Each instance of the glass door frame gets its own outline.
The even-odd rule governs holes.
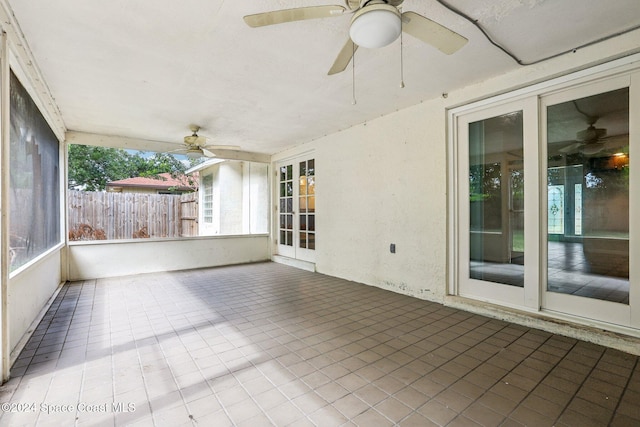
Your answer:
[[[291,258],[295,258],[296,250],[295,252],[296,245],[294,237],[297,233],[295,225],[297,192],[295,176],[295,166],[296,162],[292,160],[278,162],[276,165],[275,182],[275,205],[274,238],[276,242],[276,254]],[[283,245],[283,233],[291,233],[291,241],[288,236],[284,236],[286,240]],[[288,177],[288,168],[291,168],[291,178]],[[286,186],[291,181],[291,186],[290,191]],[[285,229],[281,228],[283,220],[285,224]],[[283,180],[282,173],[286,173]],[[288,206],[290,200],[291,206]]]
[[[541,247],[540,259],[543,282],[541,282],[541,310],[553,312],[554,314],[575,316],[587,319],[600,321],[622,326],[640,327],[640,316],[638,311],[640,301],[637,281],[640,272],[631,260],[638,258],[638,237],[637,222],[632,219],[638,217],[639,199],[633,195],[638,194],[636,173],[634,173],[638,148],[639,123],[633,123],[633,117],[639,115],[640,107],[638,84],[640,80],[640,72],[636,72],[608,78],[578,86],[573,86],[553,93],[543,94],[540,98],[540,143],[541,159],[539,176],[541,189],[547,187],[547,107],[581,98],[604,93],[618,89],[629,87],[629,141],[630,149],[635,155],[631,156],[634,167],[630,167],[629,190],[630,205],[629,256],[629,304],[625,304],[557,292],[549,291],[547,282],[548,260],[548,240],[546,232]],[[545,190],[541,199],[540,213],[541,229],[547,230],[547,216],[548,202]],[[631,316],[635,310],[635,319]]]
[[[275,165],[275,208],[274,235],[276,254],[293,259],[314,263],[315,259],[316,250],[301,247],[300,232],[308,233],[308,230],[303,230],[301,226],[301,215],[309,216],[310,212],[301,212],[300,207],[300,197],[308,201],[307,195],[301,195],[300,188],[301,181],[300,172],[300,163],[306,163],[310,160],[314,160],[314,174],[313,176],[315,183],[317,178],[317,163],[313,152],[277,161]],[[291,183],[292,187],[291,196],[287,195],[284,197],[292,199],[292,245],[282,244],[280,229],[281,214],[289,215],[289,212],[281,212],[281,168],[291,166],[292,170]],[[317,227],[314,227],[313,235],[315,240],[317,233]],[[315,207],[313,214],[315,221]]]
[[[614,309],[619,310],[624,304],[567,295],[547,295],[547,225],[546,116],[542,114],[544,109],[543,98],[579,88],[598,93],[607,91],[594,89],[600,84],[620,77],[629,81],[629,152],[640,153],[640,54],[636,54],[590,68],[451,109],[447,111],[448,153],[448,218],[448,295],[490,302],[506,307],[513,307],[524,312],[538,313],[544,317],[561,319],[640,337],[640,263],[634,263],[633,259],[640,259],[640,225],[633,219],[640,217],[640,173],[635,166],[639,159],[634,158],[629,177],[630,211],[629,272],[630,286],[628,311],[623,308],[624,313],[609,313]],[[461,205],[468,193],[463,191],[461,186],[468,178],[468,171],[460,172],[469,166],[461,163],[468,154],[464,150],[465,141],[460,134],[461,121],[473,122],[466,117],[472,114],[513,103],[517,106],[511,110],[522,110],[525,103],[535,110],[535,115],[528,118],[536,122],[529,124],[536,130],[533,140],[525,141],[525,179],[533,173],[536,182],[533,189],[526,190],[525,211],[527,218],[525,228],[525,249],[527,258],[525,276],[524,299],[510,300],[486,293],[478,296],[465,293],[461,283],[466,273],[463,260],[468,259],[468,253],[461,244],[468,235],[461,225],[468,222]],[[602,307],[607,307],[605,316],[600,316]],[[481,120],[483,116],[479,114],[475,120]]]
[[[539,309],[539,270],[537,266],[537,256],[539,252],[538,223],[535,219],[535,212],[539,202],[539,182],[536,177],[538,154],[536,149],[537,141],[537,127],[538,109],[535,97],[527,97],[490,106],[483,106],[456,116],[455,121],[455,153],[456,161],[449,166],[455,168],[456,192],[457,196],[454,203],[456,243],[452,260],[455,264],[455,277],[453,293],[465,297],[522,309]],[[469,124],[479,121],[511,113],[522,110],[523,121],[524,218],[524,286],[520,287],[479,280],[470,277],[470,248],[469,151]],[[510,221],[510,211],[505,208],[505,212]],[[511,239],[510,233],[505,238]],[[505,182],[511,181],[508,176]],[[503,170],[509,170],[507,165]]]

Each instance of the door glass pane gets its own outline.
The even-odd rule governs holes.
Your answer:
[[[547,287],[549,291],[628,304],[629,300],[629,89],[625,88],[547,107],[548,151],[547,182],[548,258]]]
[[[315,194],[315,177],[311,176],[309,176],[308,179],[308,193],[311,195]]]
[[[279,206],[280,218],[279,222],[280,236],[279,245],[293,246],[292,238],[293,222],[293,188],[292,165],[280,167],[280,194],[278,208]]]
[[[301,176],[299,182],[299,195],[302,196],[306,195],[307,193],[307,177],[305,176]]]
[[[316,227],[313,222],[313,216],[307,213],[315,211],[315,161],[313,159],[305,161],[299,163],[299,191],[298,203],[300,231],[312,230]],[[315,249],[315,243],[313,233],[300,232],[299,236],[300,240],[299,244],[301,248],[310,249]]]
[[[523,154],[523,115],[521,110],[469,124],[469,186],[470,208],[470,278],[520,287],[524,286],[524,195]]]

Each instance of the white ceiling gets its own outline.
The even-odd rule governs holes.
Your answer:
[[[8,0],[42,73],[69,130],[180,143],[192,122],[203,127],[203,134],[214,138],[216,144],[239,145],[242,150],[270,153],[335,132],[522,66],[490,43],[475,25],[444,7],[436,0],[404,0],[403,11],[414,11],[448,27],[469,39],[468,44],[450,57],[406,34],[403,48],[405,89],[400,88],[400,42],[377,50],[359,49],[356,54],[355,87],[357,103],[352,105],[353,74],[350,66],[341,74],[330,76],[326,74],[348,37],[349,15],[250,29],[241,18],[245,15],[286,8],[331,4],[343,5],[342,0],[133,0]],[[640,0],[447,0],[448,4],[476,20],[489,34],[525,63],[537,61],[639,26]]]

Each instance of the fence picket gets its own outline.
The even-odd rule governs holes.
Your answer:
[[[185,237],[198,235],[197,224],[197,192],[180,195],[149,194],[141,193],[87,192],[74,190],[68,190],[68,217],[70,238],[78,237],[78,232],[81,228],[94,230],[94,236],[103,236],[107,239],[128,239],[136,237]],[[90,239],[84,232],[82,240]]]

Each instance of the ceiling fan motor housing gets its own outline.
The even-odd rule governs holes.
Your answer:
[[[578,132],[576,136],[579,141],[594,141],[605,137],[607,133],[606,129],[602,128],[596,128],[592,124],[586,129]]]

